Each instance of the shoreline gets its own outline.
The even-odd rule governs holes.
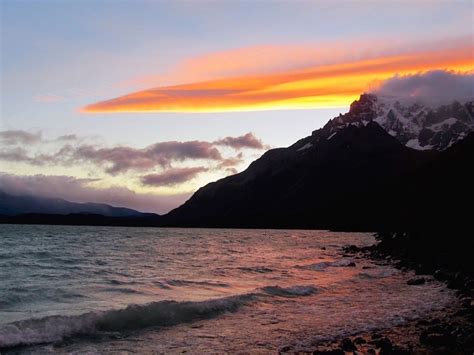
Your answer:
[[[297,318],[293,318],[292,327],[284,331],[300,330],[304,336],[300,338],[303,342],[286,339],[274,343],[271,350],[265,353],[333,354],[356,353],[361,354],[450,353],[471,354],[474,347],[474,310],[472,280],[468,276],[470,268],[462,272],[457,268],[458,262],[440,269],[438,265],[427,265],[403,256],[405,250],[411,249],[399,245],[393,249],[395,237],[391,234],[374,238],[373,234],[366,234],[363,244],[357,235],[333,245],[328,240],[331,236],[321,235],[319,244],[313,244],[314,236],[305,236],[304,240],[310,244],[301,244],[301,251],[307,245],[326,250],[326,246],[331,246],[330,253],[331,259],[345,259],[343,263],[339,263],[332,265],[359,271],[367,269],[374,269],[374,274],[379,275],[377,268],[389,270],[389,275],[398,275],[396,279],[397,283],[382,283],[386,288],[379,288],[380,284],[365,283],[363,288],[348,288],[347,307],[338,313],[339,321],[333,322],[330,330],[316,337],[318,323],[315,317],[317,313],[305,312],[309,317],[307,323]],[[415,303],[408,302],[402,297],[393,309],[390,302],[382,302],[386,296],[393,295],[398,296],[398,290],[407,291],[414,296]],[[365,317],[352,317],[350,308],[358,304],[357,310],[365,311]],[[307,261],[309,266],[331,264],[325,261],[314,264],[315,256],[311,252]],[[331,320],[335,317],[323,302],[322,312],[328,315],[324,320]],[[385,309],[391,311],[390,322],[385,322],[384,312],[378,312]],[[294,307],[287,307],[286,315],[294,316],[295,312]],[[292,248],[294,236],[284,233],[283,236],[288,239]],[[433,287],[440,292],[433,296],[428,291]],[[462,254],[456,254],[456,260],[470,252],[469,248]],[[113,232],[114,237],[130,240],[129,234],[118,237]],[[277,263],[270,267],[281,265],[281,258],[272,259]],[[339,303],[332,297],[327,297],[330,303]],[[262,325],[277,324],[287,318],[282,318],[276,323],[266,323]],[[404,236],[402,245],[411,239]],[[63,344],[69,344],[70,338],[66,337]],[[60,232],[57,241],[64,242]],[[382,240],[388,237],[390,247]],[[341,324],[351,325],[345,331]],[[394,267],[403,271],[393,273]],[[2,350],[16,352],[16,348]],[[222,231],[226,237],[231,238],[226,231]],[[260,240],[260,234],[256,233],[254,237]],[[336,235],[334,240],[340,240],[340,236]],[[53,345],[61,345],[62,340]],[[273,336],[278,333],[266,333]],[[430,301],[435,301],[432,308]],[[313,299],[307,302],[312,305]],[[444,284],[439,282],[442,277]],[[180,237],[186,239],[186,234]]]
[[[414,258],[407,257],[403,249],[394,248],[395,233],[389,234],[385,233],[377,235],[378,243],[368,247],[360,248],[354,245],[345,246],[342,250],[343,254],[361,258],[368,258],[377,262],[389,263],[403,271],[414,270],[417,276],[407,281],[408,285],[416,286],[436,279],[445,283],[447,288],[452,289],[456,291],[457,302],[449,305],[424,317],[390,328],[363,332],[341,339],[321,343],[308,350],[297,350],[302,354],[324,354],[341,355],[349,353],[361,354],[474,354],[474,291],[472,287],[474,280],[471,275],[463,270],[459,270],[435,268],[435,264],[420,263]],[[280,348],[280,353],[293,353],[293,348]],[[390,242],[386,243],[384,238],[388,238]],[[405,238],[403,243],[408,244]]]

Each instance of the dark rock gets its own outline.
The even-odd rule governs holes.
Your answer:
[[[354,344],[351,339],[347,338],[346,338],[342,340],[341,344],[341,348],[345,351],[350,352],[348,351],[353,351],[357,350],[357,348]]]
[[[365,270],[366,269],[370,269],[373,267],[369,266],[363,266],[363,267],[361,268]]]
[[[470,279],[465,282],[464,287],[467,290],[473,290],[474,288],[474,280],[473,280]]]
[[[374,345],[378,348],[380,348],[380,354],[386,354],[391,352],[393,348],[393,346],[391,342],[388,338],[383,337],[374,341]]]
[[[463,342],[466,346],[467,347],[474,347],[474,329],[471,329],[469,333],[464,336],[463,341]]]
[[[466,297],[461,299],[461,303],[462,307],[467,308],[469,308],[471,305],[471,300],[472,302],[471,298]]]
[[[351,262],[345,266],[349,267],[355,267],[356,266],[355,262]]]
[[[431,347],[434,347],[449,346],[455,343],[456,339],[452,334],[448,333],[432,333],[429,331],[424,331],[420,336],[420,341],[421,343]]]
[[[389,353],[393,355],[404,355],[413,354],[413,351],[411,351],[407,349],[399,347],[394,347]]]
[[[330,350],[321,350],[315,351],[311,354],[316,355],[343,355],[346,353],[341,349],[334,349]]]
[[[290,352],[292,348],[290,347],[292,346],[285,346],[280,349],[280,353],[283,352],[283,353],[286,352]]]
[[[406,268],[407,264],[406,266],[406,262],[402,261],[399,261],[395,263],[394,266],[399,269],[403,269]]]
[[[470,281],[469,280],[462,272],[456,272],[455,274],[451,274],[447,281],[447,284],[448,288],[454,289],[458,289],[462,291],[465,290],[465,284]]]
[[[414,278],[410,279],[406,282],[408,286],[409,285],[421,285],[425,283],[426,281],[426,279],[422,277],[418,277],[420,278]]]
[[[375,350],[371,348],[372,349],[368,349],[367,352],[367,354],[376,354],[376,351]]]
[[[460,286],[459,285],[454,279],[449,279],[447,283],[447,287],[451,289],[456,289]]]
[[[443,269],[439,269],[434,272],[434,276],[437,280],[442,281],[444,281],[448,279],[449,277],[448,273],[444,270]]]
[[[382,338],[382,335],[378,333],[375,333],[371,335],[371,338],[374,339],[378,339]]]
[[[459,310],[454,313],[454,316],[459,316],[457,317],[461,316],[462,317],[468,315],[470,312],[470,310],[466,308],[463,308]]]
[[[428,263],[419,263],[414,267],[416,275],[425,275],[432,274],[434,270],[433,269],[432,265],[431,265]]]
[[[360,248],[355,245],[351,245],[343,247],[343,251],[347,253],[356,253],[360,251]]]
[[[365,344],[367,341],[362,337],[358,337],[354,339],[354,343],[357,344]]]

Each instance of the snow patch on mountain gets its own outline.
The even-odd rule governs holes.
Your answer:
[[[306,150],[312,147],[313,146],[312,143],[308,142],[310,143],[307,143],[303,146],[301,148],[297,149],[297,151],[301,151]]]
[[[440,151],[446,149],[459,140],[463,138],[470,132],[474,130],[474,100],[468,100],[463,103],[456,101],[446,105],[433,106],[414,101],[398,101],[392,97],[378,96],[371,94],[364,94],[352,104],[348,113],[339,116],[329,121],[321,131],[329,139],[336,132],[350,125],[364,126],[373,121],[377,123],[391,135],[396,138],[403,144],[413,149],[424,150],[434,149]]]
[[[459,122],[460,121],[453,117],[450,117],[442,122],[435,124],[433,124],[430,128],[430,129],[435,131],[439,131],[443,129],[448,128],[453,125]]]
[[[418,138],[414,138],[414,139],[409,140],[405,145],[410,148],[418,150],[429,150],[433,149],[433,146],[429,145],[423,146],[421,146],[419,141]]]

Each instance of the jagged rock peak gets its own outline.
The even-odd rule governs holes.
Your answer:
[[[329,121],[321,130],[313,131],[313,136],[330,136],[349,125],[361,126],[373,121],[377,123],[391,135],[408,147],[420,150],[444,150],[474,130],[474,100],[462,102],[455,101],[447,105],[428,105],[414,100],[410,102],[397,100],[396,98],[379,96],[369,93],[361,94],[360,99],[353,102],[348,113],[339,116]]]

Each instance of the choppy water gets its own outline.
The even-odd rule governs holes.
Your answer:
[[[0,225],[0,349],[25,353],[36,352],[82,353],[87,352],[205,352],[274,352],[284,345],[304,348],[319,341],[353,334],[365,330],[386,328],[424,315],[432,310],[441,308],[454,299],[454,295],[436,280],[420,286],[408,286],[405,281],[413,275],[399,271],[388,265],[377,265],[370,261],[342,256],[340,249],[346,244],[369,245],[375,242],[370,234],[315,231],[129,228],[100,227]],[[356,267],[347,266],[355,261]]]

